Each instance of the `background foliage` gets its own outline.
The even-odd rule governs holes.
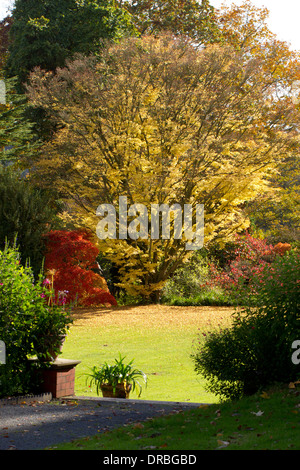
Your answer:
[[[16,244],[20,252],[20,258],[21,262],[24,266],[29,263],[33,271],[35,278],[37,278],[43,267],[45,248],[43,237],[51,228],[58,227],[60,222],[57,216],[60,208],[53,195],[49,191],[45,191],[32,185],[28,180],[20,171],[10,167],[4,168],[0,166],[0,249],[4,249],[6,241],[13,245],[16,239]]]
[[[240,396],[274,380],[287,380],[295,375],[288,358],[290,342],[299,329],[299,266],[297,252],[284,253],[299,245],[299,90],[293,86],[299,79],[299,54],[277,39],[267,26],[268,10],[257,8],[247,0],[240,6],[224,7],[215,12],[209,1],[179,0],[89,0],[82,2],[75,0],[16,0],[12,16],[0,22],[0,77],[6,80],[6,104],[0,104],[0,159],[4,165],[14,163],[14,168],[0,170],[0,242],[3,282],[0,286],[1,333],[9,343],[9,364],[1,381],[2,393],[26,391],[30,382],[24,355],[36,352],[36,339],[45,346],[42,330],[49,331],[53,319],[56,330],[63,329],[64,319],[57,309],[50,318],[47,300],[54,307],[52,294],[36,285],[45,252],[44,240],[48,240],[47,267],[59,298],[80,299],[83,305],[115,303],[99,275],[95,261],[97,257],[115,294],[124,302],[142,303],[161,300],[172,305],[244,305],[243,316],[238,316],[234,328],[212,333],[196,359],[198,370],[206,374],[212,391],[226,397]],[[90,236],[81,236],[74,228],[95,230],[98,220],[95,216],[97,205],[104,201],[117,206],[119,195],[127,195],[129,203],[142,202],[149,208],[151,203],[205,203],[205,250],[192,256],[186,253],[183,242],[164,240],[125,240],[100,244],[100,253]],[[18,252],[4,249],[6,239],[13,243],[17,235]],[[56,220],[64,202],[63,221]],[[30,75],[29,95],[23,94]],[[41,309],[37,315],[33,302]]]
[[[98,51],[103,39],[122,37],[126,31],[131,29],[129,16],[124,9],[119,8],[116,2],[110,0],[106,1],[100,0],[90,0],[83,2],[72,0],[16,0],[12,14],[13,22],[10,32],[11,42],[9,49],[9,54],[6,65],[6,73],[8,77],[17,76],[20,86],[26,81],[30,72],[34,67],[39,66],[46,70],[54,70],[65,65],[66,59],[77,53],[89,54]]]
[[[265,178],[285,152],[287,156],[298,147],[298,136],[294,127],[300,116],[292,101],[286,97],[271,100],[276,88],[285,86],[284,81],[293,79],[281,73],[272,78],[261,56],[255,60],[243,51],[235,51],[232,47],[208,46],[203,50],[198,50],[186,38],[164,35],[159,37],[130,38],[108,46],[100,61],[90,58],[77,59],[53,74],[37,71],[32,75],[28,91],[32,106],[43,107],[60,128],[51,141],[43,146],[43,152],[35,159],[36,177],[45,186],[55,186],[71,207],[70,218],[76,225],[94,230],[97,224],[96,211],[99,203],[111,203],[118,212],[119,196],[128,196],[128,205],[143,201],[149,212],[151,204],[200,203],[205,207],[204,243],[229,240],[234,232],[246,227],[249,223],[243,212],[243,204],[268,190]],[[98,243],[106,257],[118,265],[122,279],[121,286],[132,294],[156,301],[164,284],[176,269],[190,257],[183,240],[174,238],[172,233],[169,240],[150,240],[148,226],[147,236],[136,239],[107,239]],[[287,70],[290,57],[285,57]],[[138,226],[139,218],[132,221]]]

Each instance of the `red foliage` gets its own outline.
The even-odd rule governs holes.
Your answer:
[[[291,249],[291,245],[287,243],[279,243],[274,246],[273,251],[278,254],[282,255],[288,251],[292,250]]]
[[[79,305],[85,306],[98,305],[117,305],[115,298],[110,294],[105,281],[98,273],[92,270],[98,268],[96,261],[98,250],[92,242],[90,234],[84,230],[66,231],[57,231],[51,231],[45,235],[47,250],[45,260],[45,269],[47,276],[53,280],[53,287],[55,292],[58,297],[65,297],[66,303],[75,302]]]
[[[291,250],[291,245],[284,243],[279,243],[275,246],[269,245],[263,240],[254,238],[248,232],[244,235],[236,235],[236,240],[235,257],[221,273],[214,264],[210,264],[210,274],[211,280],[206,284],[213,285],[218,285],[226,290],[230,290],[234,289],[238,286],[246,285],[252,277],[253,275],[262,273],[266,265],[272,263],[276,255],[282,256],[285,252]]]

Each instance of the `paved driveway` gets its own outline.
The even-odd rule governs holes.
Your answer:
[[[191,407],[197,407],[201,404],[191,403],[159,402],[154,402],[139,400],[124,400],[76,397],[75,398],[45,401],[34,401],[14,403],[0,402],[0,450],[39,450],[65,442],[69,442],[74,439],[91,436],[117,427],[136,422],[144,421],[148,418],[178,412]]]

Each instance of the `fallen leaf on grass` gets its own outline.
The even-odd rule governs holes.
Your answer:
[[[217,442],[219,447],[218,447],[219,449],[227,447],[230,443],[231,442],[227,441],[218,440]]]
[[[134,429],[143,429],[144,427],[145,426],[141,423],[135,423],[133,426]]]
[[[257,416],[261,416],[265,413],[263,411],[260,411],[256,412],[251,412],[251,414],[253,414]]]

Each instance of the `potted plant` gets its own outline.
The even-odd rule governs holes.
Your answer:
[[[41,288],[40,297],[41,302],[33,326],[32,333],[34,350],[40,362],[51,362],[55,360],[61,351],[68,329],[72,323],[71,312],[71,305],[66,305],[67,291],[60,291],[56,294],[53,287],[53,279],[55,271],[49,271],[52,280],[45,278],[42,282],[43,274],[40,274],[40,284]]]
[[[133,368],[133,359],[128,364],[124,363],[125,356],[123,357],[119,353],[119,359],[115,359],[115,364],[110,365],[106,362],[99,367],[95,366],[91,369],[91,374],[86,374],[90,385],[95,384],[96,386],[97,396],[102,392],[103,397],[122,398],[129,398],[129,393],[132,391],[137,390],[139,398],[142,392],[142,387],[138,379],[142,378],[146,386],[147,384],[147,377],[145,373],[140,370]]]
[[[71,316],[69,311],[61,308],[60,306],[47,306],[41,311],[40,311],[34,327],[34,348],[38,359],[42,362],[54,361],[60,353],[68,330],[72,322]]]

